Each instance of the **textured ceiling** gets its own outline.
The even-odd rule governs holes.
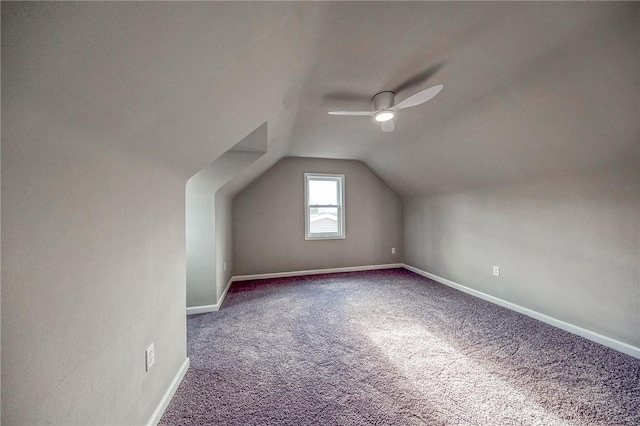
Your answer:
[[[337,3],[206,3],[2,3],[2,100],[18,104],[36,96],[43,111],[55,111],[55,120],[86,134],[88,143],[102,144],[151,161],[162,162],[187,178],[220,156],[266,120],[269,128],[269,152],[240,175],[234,184],[238,189],[286,155],[360,159],[401,195],[406,196],[501,184],[537,177],[590,172],[638,164],[639,149],[640,57],[639,5],[630,3],[429,3],[413,2]],[[444,84],[444,90],[427,104],[400,112],[394,133],[383,133],[369,118],[327,116],[329,109],[370,108],[367,98],[382,90],[394,88],[428,69],[437,70],[428,80],[398,93],[398,101],[431,84]]]

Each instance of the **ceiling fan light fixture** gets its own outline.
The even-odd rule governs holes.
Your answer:
[[[366,111],[329,111],[329,115],[352,116],[373,116],[376,122],[381,123],[381,130],[385,132],[390,132],[394,131],[395,127],[394,119],[396,111],[403,109],[420,105],[428,101],[437,95],[442,89],[444,85],[436,85],[413,94],[398,104],[395,103],[395,93],[390,91],[379,92],[372,98],[373,102],[373,109]]]
[[[394,118],[394,113],[391,111],[380,111],[375,114],[375,120],[379,122],[385,122],[390,120]]]

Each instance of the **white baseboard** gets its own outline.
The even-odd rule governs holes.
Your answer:
[[[183,362],[156,408],[147,424],[149,426],[156,426],[161,419],[180,383],[184,377],[189,367],[190,363],[189,358],[185,358],[184,362]]]
[[[214,312],[219,310],[223,302],[229,288],[234,280],[233,276],[227,284],[220,298],[216,304],[212,305],[204,305],[191,307],[187,307],[186,310],[187,315],[191,315],[205,313]]]
[[[322,269],[282,272],[235,276],[231,279],[234,281],[241,281],[276,278],[291,277],[310,275],[349,272],[374,270],[400,268],[404,268],[404,264],[400,263],[394,263],[392,264],[369,265],[350,267],[345,267]]]
[[[579,336],[603,345],[636,358],[640,359],[640,348],[617,340],[549,316],[476,290],[470,288],[438,276],[419,269],[409,265],[403,264],[404,268],[415,273],[431,279],[445,285],[490,302],[523,314]]]
[[[219,310],[221,303],[216,303],[218,304],[210,305],[204,305],[191,307],[187,307],[186,310],[186,314],[188,315],[192,315],[206,313],[214,312]]]
[[[187,315],[202,313],[214,312],[219,310],[230,287],[233,282],[239,281],[302,276],[309,275],[386,269],[403,268],[445,285],[490,302],[523,314],[551,325],[634,357],[640,359],[640,348],[563,321],[513,303],[470,288],[452,281],[403,263],[395,263],[391,264],[371,265],[360,266],[283,272],[233,276],[229,281],[217,304],[192,307],[187,308]]]

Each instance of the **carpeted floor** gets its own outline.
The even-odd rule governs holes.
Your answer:
[[[219,312],[188,317],[188,354],[192,364],[162,419],[162,425],[371,425],[640,425],[640,361],[538,321],[452,289],[402,269],[325,275],[235,283],[231,288]]]

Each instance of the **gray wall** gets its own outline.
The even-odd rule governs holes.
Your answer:
[[[215,303],[216,297],[214,289],[215,261],[214,191],[210,191],[205,180],[201,181],[197,173],[187,182],[185,202],[186,220],[186,285],[187,291],[186,306],[204,305]]]
[[[216,233],[215,237],[216,255],[216,303],[219,301],[226,286],[232,276],[233,270],[233,249],[232,226],[233,215],[232,214],[232,194],[224,187],[216,192],[215,199],[215,219]]]
[[[36,104],[25,103],[22,108],[3,105],[4,119],[12,124],[3,128],[2,179],[2,255],[2,360],[4,375],[2,383],[3,424],[130,424],[146,422],[185,358],[185,317],[184,180],[162,166],[133,158],[97,140],[94,134],[55,124]],[[151,342],[155,342],[156,364],[145,374],[144,351]]]
[[[426,197],[407,198],[404,203],[404,234],[406,263],[455,282],[564,321],[636,346],[640,346],[640,172],[638,166],[613,172],[554,179]],[[501,278],[492,277],[492,265],[501,266]]]
[[[56,67],[78,65],[76,58],[51,51],[45,42],[55,29],[82,26],[80,19],[71,24],[62,13],[51,20],[59,24],[28,33],[35,18],[44,16],[57,5],[47,5],[44,12],[19,13],[21,5],[2,5],[2,270],[2,423],[8,425],[145,424],[186,358],[185,313],[185,290],[184,189],[188,175],[179,173],[165,162],[152,159],[150,147],[146,155],[137,155],[134,147],[141,134],[114,124],[115,112],[130,113],[125,104],[110,109],[90,96],[79,78],[69,78]],[[12,29],[24,29],[29,35],[5,46],[5,16]],[[85,72],[92,82],[126,81],[122,74],[107,72],[101,75]],[[144,350],[151,342],[155,343],[155,366],[145,373]],[[83,69],[92,69],[91,49],[84,49]],[[58,46],[74,48],[74,38],[57,38]],[[96,49],[101,55],[108,49]]]
[[[218,280],[224,280],[223,262],[228,262],[231,266],[231,259],[220,255],[231,252],[224,247],[232,242],[225,237],[230,226],[226,222],[231,220],[230,215],[224,213],[231,207],[229,197],[215,197],[218,190],[235,176],[265,153],[263,152],[239,152],[230,150],[190,178],[186,186],[186,248],[187,270],[187,307],[199,306],[216,304],[220,295],[217,289],[219,287]],[[255,137],[262,137],[266,143],[267,128],[265,124],[252,133]],[[217,269],[223,272],[218,277]],[[219,261],[220,268],[216,267]],[[222,215],[219,219],[218,212]]]
[[[1,356],[2,351],[1,348],[1,329],[2,331],[1,320],[2,316],[1,313],[1,307],[2,303],[1,290],[2,287],[1,282],[2,282],[1,277],[2,276],[1,271],[1,261],[0,263],[0,390],[2,389],[1,382],[1,363],[2,365]],[[1,210],[2,212],[1,205],[1,160],[0,163],[0,224],[1,222]],[[2,403],[1,396],[2,392],[0,391],[0,424],[2,423]],[[0,228],[0,260],[1,258],[2,236],[1,225]],[[1,139],[0,137],[0,153],[1,151]],[[0,156],[1,159],[1,153]],[[0,121],[1,123],[1,118]]]
[[[361,162],[355,161],[302,158],[289,157],[281,160],[237,195],[233,201],[234,275],[239,275],[343,267],[382,264],[402,262],[402,222],[401,203],[398,197]],[[306,241],[304,219],[304,172],[331,173],[345,173],[345,213],[346,239]],[[391,247],[396,247],[396,255],[391,254]]]

